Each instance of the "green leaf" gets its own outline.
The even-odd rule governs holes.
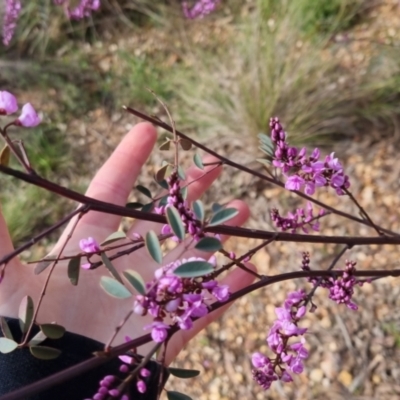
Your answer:
[[[142,278],[140,274],[136,271],[132,270],[127,270],[123,272],[124,277],[125,277],[128,281],[136,290],[140,294],[144,295],[146,294],[146,290],[145,283]]]
[[[224,209],[224,206],[217,203],[213,203],[211,207],[211,210],[213,214],[214,214],[218,212],[223,209]]]
[[[160,243],[157,236],[154,231],[150,230],[146,235],[145,241],[146,247],[150,255],[158,264],[162,264],[162,259],[163,257],[161,248]]]
[[[47,339],[47,338],[43,332],[41,331],[39,331],[29,342],[28,344],[31,346],[36,346],[38,345]]]
[[[178,174],[178,175],[181,180],[185,180],[186,176],[184,171],[182,167],[180,166],[179,165],[177,170]]]
[[[49,324],[41,324],[40,327],[41,330],[45,336],[51,339],[57,339],[61,338],[64,334],[65,333],[65,329],[62,325],[47,323]]]
[[[37,275],[41,273],[43,271],[56,260],[54,256],[46,256],[45,258],[37,263],[34,270],[34,273]]]
[[[121,231],[116,231],[109,235],[109,236],[99,245],[104,246],[119,240],[126,239],[126,237],[127,237],[125,233]]]
[[[0,352],[4,354],[9,353],[13,351],[18,347],[18,343],[13,340],[10,339],[5,337],[0,337]]]
[[[35,357],[39,359],[46,360],[51,360],[56,358],[61,354],[61,350],[54,348],[46,346],[41,346],[33,345],[29,347],[31,354]]]
[[[204,165],[201,158],[199,154],[196,153],[193,158],[194,163],[198,168],[202,170],[204,169]]]
[[[124,299],[128,298],[132,296],[131,292],[121,283],[113,278],[106,276],[102,276],[100,280],[100,285],[104,290],[106,293],[113,297]]]
[[[138,209],[144,206],[143,205],[143,204],[139,202],[130,202],[125,205],[126,208],[134,209]]]
[[[193,211],[197,219],[201,221],[202,222],[204,222],[205,215],[204,206],[202,202],[203,201],[197,200],[193,203]]]
[[[271,161],[273,161],[266,158],[262,159],[257,159],[255,160],[267,166],[268,167],[272,166],[271,165]]]
[[[151,212],[154,206],[154,204],[155,203],[151,202],[146,204],[142,207],[141,211],[146,212]]]
[[[191,278],[203,276],[209,274],[214,271],[214,266],[206,261],[191,261],[186,263],[182,264],[173,271],[175,275],[186,278]]]
[[[156,173],[155,178],[156,181],[159,182],[163,181],[165,178],[166,173],[169,166],[169,164],[165,164],[164,166],[159,169]]]
[[[162,151],[171,149],[170,148],[171,140],[169,139],[166,140],[166,141],[161,144],[159,148]]]
[[[71,259],[70,260],[68,264],[68,276],[72,285],[76,286],[78,284],[80,272],[81,257],[79,256]]]
[[[164,206],[168,204],[168,199],[169,195],[166,195],[162,197],[159,202],[159,206]]]
[[[193,399],[189,396],[179,392],[175,391],[168,391],[167,389],[167,396],[168,400],[191,400]]]
[[[103,251],[101,254],[101,256],[102,260],[105,266],[109,271],[114,278],[122,284],[123,284],[122,280],[118,272],[113,265],[111,261],[108,257]]]
[[[170,226],[174,234],[181,240],[183,240],[185,236],[185,229],[182,221],[178,211],[175,207],[171,206],[169,206],[166,210],[166,216],[168,223]]]
[[[195,248],[202,251],[209,252],[215,252],[221,249],[222,247],[221,241],[214,237],[203,237],[196,243]]]
[[[136,189],[147,197],[151,199],[152,199],[152,196],[150,190],[142,185],[138,185],[137,184]]]
[[[0,317],[0,327],[4,337],[9,339],[13,340],[13,336],[10,329],[8,324],[5,318],[4,317]]]
[[[169,189],[169,187],[168,182],[164,179],[161,181],[157,181],[158,184],[163,188],[167,190]]]
[[[188,190],[188,186],[184,186],[184,187],[180,189],[180,193],[181,193],[183,199],[186,200],[187,198]]]
[[[0,153],[0,165],[7,166],[9,165],[10,157],[10,149],[8,145],[6,144],[3,148]]]
[[[186,151],[191,149],[192,148],[192,144],[191,141],[190,141],[186,139],[180,139],[179,141],[182,148],[182,149]]]
[[[187,369],[175,368],[171,368],[172,367],[168,368],[168,370],[171,374],[172,375],[183,379],[192,378],[198,376],[200,373],[200,371],[196,370]]]
[[[34,306],[32,298],[29,296],[25,296],[20,303],[18,317],[19,315],[19,323],[22,333],[26,333],[32,321],[33,316],[34,312]]]
[[[229,220],[238,214],[238,210],[234,208],[227,208],[217,212],[217,213],[213,215],[209,223],[208,222],[208,226],[212,226],[216,225],[221,224]]]

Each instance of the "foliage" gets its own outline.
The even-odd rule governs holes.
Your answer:
[[[278,115],[285,120],[285,130],[296,135],[294,139],[303,140],[324,141],[341,136],[352,137],[366,126],[379,126],[380,130],[389,130],[393,128],[394,122],[400,111],[397,103],[400,74],[397,51],[387,46],[375,46],[370,57],[356,67],[340,55],[347,54],[347,43],[332,43],[330,35],[316,35],[311,39],[303,33],[299,24],[303,19],[296,2],[273,2],[274,7],[269,7],[269,2],[261,1],[251,17],[247,16],[241,20],[239,32],[229,45],[221,44],[218,57],[204,49],[191,47],[194,56],[190,58],[191,67],[184,71],[178,71],[172,82],[180,97],[179,120],[185,126],[192,126],[206,133],[215,132],[256,135],[267,130],[270,115]],[[315,1],[309,1],[310,7],[315,5]]]

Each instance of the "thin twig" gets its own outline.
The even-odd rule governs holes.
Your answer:
[[[34,314],[29,327],[22,341],[21,346],[22,347],[26,345],[30,334],[37,317],[41,304],[45,295],[46,291],[48,285],[52,274],[55,268],[58,263],[58,258],[53,264],[50,269],[45,281],[41,292],[39,298]],[[70,232],[69,233],[60,250],[58,256],[59,257],[61,256],[66,246],[70,240],[79,222],[83,215],[83,213],[80,213],[77,218],[74,222]]]

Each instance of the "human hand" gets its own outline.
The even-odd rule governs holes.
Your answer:
[[[70,331],[106,343],[132,306],[132,299],[123,300],[110,297],[99,288],[100,277],[109,274],[103,267],[88,271],[81,271],[78,286],[72,286],[67,277],[66,262],[59,262],[53,272],[36,322],[43,323],[55,321]],[[147,123],[140,123],[129,132],[93,179],[87,191],[87,196],[117,205],[124,205],[142,167],[152,150],[157,138],[155,128]],[[0,286],[0,316],[16,317],[21,299],[28,294],[36,303],[49,270],[34,276],[32,265],[26,265],[14,258],[7,267],[5,277]],[[80,219],[62,255],[70,255],[80,253],[79,242],[82,238],[93,237],[99,242],[118,229],[121,218],[114,215],[90,211]],[[176,332],[169,342],[165,362],[170,363],[188,341],[207,325],[216,319],[226,310],[226,306],[196,321],[192,330]],[[154,269],[160,268],[148,254],[145,248],[112,262],[118,270],[133,269],[137,270],[146,282],[153,278]],[[143,317],[133,314],[121,330],[113,343],[118,344],[122,342],[124,336],[138,337],[144,335],[143,327],[151,322],[151,317]],[[219,167],[213,170],[189,186],[188,195],[189,202],[196,200],[213,182],[221,171]],[[229,285],[231,293],[250,284],[254,278],[240,269],[236,269],[224,278],[223,283]],[[12,251],[13,247],[4,218],[0,213],[0,258]],[[204,253],[191,249],[185,251],[185,244],[181,244],[164,257],[163,265],[182,257],[198,256],[204,257]],[[150,230],[160,233],[162,225],[145,221],[135,221],[126,234],[130,237],[134,232],[144,235]],[[229,205],[238,209],[240,213],[228,223],[232,225],[242,225],[249,216],[249,208],[242,201],[234,201]],[[50,254],[57,255],[72,229],[75,220],[72,220]],[[187,182],[197,179],[205,173],[193,166],[187,173]],[[139,348],[139,353],[144,353],[152,346],[150,344]]]

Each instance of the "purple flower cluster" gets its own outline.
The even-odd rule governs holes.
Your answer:
[[[80,0],[79,4],[77,4],[71,11],[70,6],[70,0],[54,0],[54,4],[60,6],[65,6],[66,14],[70,20],[80,20],[86,17],[90,17],[92,13],[100,8],[100,0]]]
[[[96,240],[92,237],[88,237],[87,239],[81,239],[79,243],[79,246],[82,251],[88,254],[92,255],[93,253],[97,253],[100,251],[100,247]],[[87,270],[91,268],[91,264],[89,259],[87,260],[90,262],[81,265],[81,269],[82,268]]]
[[[21,2],[18,0],[5,0],[5,9],[3,21],[3,27],[2,31],[3,43],[6,47],[9,45],[14,34],[19,14],[21,10]]]
[[[213,12],[217,6],[220,0],[198,0],[191,9],[186,1],[182,3],[182,8],[184,16],[189,19],[200,19]]]
[[[324,215],[325,215],[325,211],[322,208],[317,216],[314,216],[314,213],[312,203],[308,202],[306,210],[302,208],[298,208],[294,213],[289,212],[287,217],[282,217],[279,213],[279,211],[275,208],[271,210],[271,218],[277,228],[279,228],[283,231],[289,230],[293,233],[295,233],[297,229],[302,229],[304,233],[308,233],[307,224],[313,231],[319,231],[319,223],[318,219]]]
[[[258,352],[252,355],[252,364],[254,368],[252,371],[253,379],[265,390],[269,389],[273,381],[280,380],[284,382],[292,382],[292,378],[291,373],[299,374],[304,370],[303,360],[308,357],[308,350],[304,347],[305,341],[304,335],[308,329],[298,327],[299,320],[306,314],[305,298],[307,297],[305,291],[297,291],[289,294],[282,307],[277,307],[275,311],[277,318],[269,332],[267,338],[267,342],[272,351],[277,355],[272,359]],[[301,336],[300,340],[293,343],[289,343],[291,338]]]
[[[129,396],[122,390],[120,390],[120,384],[126,376],[128,374],[132,372],[137,367],[141,360],[141,356],[137,356],[135,353],[131,355],[122,355],[118,358],[124,363],[119,366],[119,373],[126,375],[121,377],[113,375],[106,375],[99,383],[99,387],[95,395],[90,399],[84,399],[87,400],[102,400],[110,398],[108,397],[117,398],[120,400],[129,400]],[[138,375],[136,377],[136,386],[139,393],[145,393],[147,390],[146,380],[150,377],[151,373],[149,369],[145,368],[141,368]],[[127,341],[133,340],[128,336],[124,338]]]
[[[308,279],[312,284],[320,286],[329,290],[329,298],[336,302],[338,304],[345,304],[350,309],[357,310],[358,306],[351,300],[354,293],[354,288],[356,285],[361,286],[366,282],[356,279],[354,275],[356,262],[346,260],[345,264],[346,264],[343,274],[338,276],[319,278],[313,277]],[[302,268],[305,272],[311,270],[309,266],[310,262],[309,253],[303,253]]]
[[[30,103],[26,103],[22,108],[19,118],[12,123],[17,126],[31,127],[35,127],[41,122],[40,118],[33,107]],[[0,91],[0,115],[9,115],[15,113],[18,109],[18,105],[15,96],[10,93],[6,91]]]
[[[174,274],[174,270],[181,265],[187,262],[198,261],[205,261],[203,258],[192,257],[188,259],[178,260],[168,264],[156,270],[152,281],[146,284],[147,291],[146,295],[137,295],[134,304],[134,311],[136,314],[143,315],[149,314],[154,317],[154,321],[143,329],[151,329],[151,333],[152,339],[156,342],[163,342],[167,337],[170,326],[164,322],[164,318],[169,318],[182,329],[187,330],[192,328],[193,324],[193,319],[202,317],[209,313],[208,304],[209,300],[215,299],[219,301],[226,301],[229,297],[229,287],[226,285],[220,285],[217,281],[213,279],[211,274],[196,278],[183,278]],[[212,257],[208,262],[215,266],[217,261]]]
[[[180,215],[181,219],[186,231],[197,241],[203,236],[201,222],[197,220],[192,210],[188,206],[182,195],[181,190],[179,177],[177,172],[173,172],[167,179],[169,187],[169,191],[168,202],[166,206],[158,207],[155,209],[156,213],[163,215],[165,214],[165,210],[169,205],[175,207],[178,211]],[[166,224],[162,229],[162,234],[167,234],[172,233],[172,229]],[[178,238],[174,237],[177,242]]]
[[[327,156],[324,161],[320,161],[320,150],[316,147],[309,157],[306,154],[306,148],[299,149],[289,146],[286,140],[287,136],[278,118],[275,117],[270,119],[271,139],[275,146],[275,150],[273,162],[274,166],[281,169],[283,173],[288,177],[285,186],[287,190],[301,190],[304,186],[304,192],[308,195],[313,195],[317,187],[329,186],[335,189],[338,195],[343,195],[350,185],[348,176],[344,174],[343,167],[333,153]]]

